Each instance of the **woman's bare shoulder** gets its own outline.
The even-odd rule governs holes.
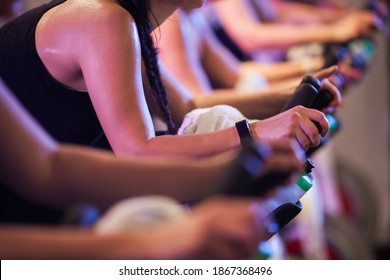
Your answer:
[[[130,13],[117,3],[119,1],[111,0],[98,0],[96,1],[81,1],[81,4],[75,4],[80,2],[78,1],[73,4],[72,10],[76,17],[84,24],[84,28],[89,26],[92,27],[104,28],[105,27],[114,27],[123,26],[124,23],[128,26],[129,23],[134,23],[134,19]]]
[[[69,0],[59,5],[54,7],[46,13],[40,20],[39,25],[39,29],[43,30],[45,34],[55,33],[53,35],[60,33],[64,36],[68,33],[72,39],[79,34],[86,35],[89,33],[94,33],[104,31],[104,29],[113,31],[118,30],[123,31],[123,29],[131,27],[135,28],[134,19],[131,14],[118,4],[117,0],[97,0],[93,1],[87,0]]]

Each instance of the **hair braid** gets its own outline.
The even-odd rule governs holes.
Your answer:
[[[153,93],[152,96],[162,113],[170,134],[175,134],[176,130],[168,105],[168,100],[165,87],[162,81],[158,65],[158,52],[155,46],[151,35],[152,29],[152,25],[149,19],[149,1],[145,0],[135,1],[137,0],[118,0],[121,5],[132,15],[137,25],[141,47],[141,52],[149,82]]]

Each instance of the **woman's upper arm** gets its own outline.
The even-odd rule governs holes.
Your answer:
[[[240,66],[240,62],[220,41],[216,36],[208,23],[200,14],[197,19],[198,25],[198,32],[203,35],[204,39],[204,46],[202,54],[202,63],[205,71],[208,75],[213,84],[218,87],[229,88],[233,88],[238,78],[238,70]],[[204,24],[200,24],[201,21]]]
[[[200,57],[202,39],[201,35],[197,34],[189,19],[187,12],[177,10],[170,18],[163,23],[158,32],[162,32],[156,36],[159,37],[158,46],[160,51],[159,55],[164,64],[169,70],[194,96],[208,92],[211,90],[211,86],[201,64]]]
[[[114,151],[122,153],[133,153],[139,151],[148,140],[155,136],[153,125],[144,94],[141,65],[142,63],[140,45],[136,26],[131,16],[124,10],[120,8],[91,19],[83,37],[82,47],[79,57],[80,66],[91,99],[98,117]]]
[[[221,1],[219,4],[218,1],[213,5],[215,5],[219,20],[228,33],[237,43],[242,43],[238,40],[242,40],[244,41],[248,39],[248,34],[253,35],[260,21],[254,10],[252,9],[250,1],[246,0],[242,0],[240,1]],[[232,20],[233,17],[236,20]]]

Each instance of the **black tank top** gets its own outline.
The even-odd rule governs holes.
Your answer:
[[[58,141],[65,143],[70,143],[108,148],[109,146],[95,112],[88,94],[71,90],[66,88],[51,77],[37,53],[35,42],[35,31],[39,20],[50,9],[66,1],[67,0],[55,0],[33,9],[10,21],[0,29],[0,76],[19,100],[52,136]]]

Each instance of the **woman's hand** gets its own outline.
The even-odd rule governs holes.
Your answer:
[[[254,207],[254,200],[248,199],[240,199],[228,197],[220,197],[207,200],[194,207],[193,212],[182,218],[169,221],[135,232],[139,238],[138,244],[143,246],[147,257],[153,259],[246,259],[254,255],[258,247],[260,241],[264,240],[269,237],[268,228],[268,221],[264,220],[265,213],[261,213],[258,207]]]
[[[373,29],[381,29],[383,26],[383,24],[379,17],[378,17],[373,13],[365,11],[366,12],[360,12],[354,13],[347,15],[331,24],[330,29],[330,42],[339,42],[344,43],[362,36],[370,36]]]
[[[293,108],[267,119],[251,123],[251,128],[253,137],[261,141],[262,139],[266,140],[285,139],[296,139],[303,149],[307,150],[311,147],[317,147],[320,143],[320,136],[325,136],[329,130],[329,124],[322,112],[314,109],[309,109],[302,106],[297,106]],[[313,121],[317,122],[321,128],[321,134],[316,126]]]
[[[265,160],[264,158],[263,167],[259,173],[258,177],[260,178],[272,173],[273,174],[279,174],[284,175],[284,181],[280,185],[287,185],[297,181],[298,176],[304,172],[304,165],[306,156],[301,146],[297,142],[296,140],[287,141],[283,140],[273,140],[275,141],[262,142],[262,145],[268,145],[270,149],[269,155]],[[290,176],[285,176],[287,174]]]
[[[336,65],[329,67],[318,71],[313,74],[314,77],[320,80],[321,84],[320,92],[321,91],[328,91],[333,97],[333,98],[328,107],[324,108],[322,111],[325,113],[330,113],[335,111],[337,107],[342,106],[342,98],[340,90],[341,85],[340,85],[336,83],[337,79],[335,78],[337,74],[338,76],[339,71],[339,67]]]

